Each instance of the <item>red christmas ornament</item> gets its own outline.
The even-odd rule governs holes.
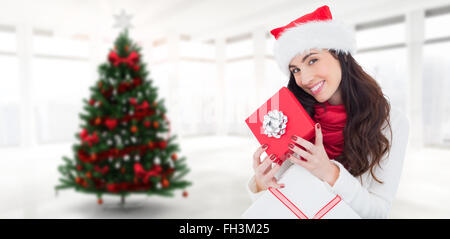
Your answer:
[[[99,205],[103,204],[103,200],[100,198],[99,197],[98,201],[97,201]]]
[[[155,143],[154,143],[150,141],[148,144],[148,145],[150,149],[154,149],[156,147]]]
[[[133,125],[130,130],[131,130],[132,133],[136,133],[138,130],[138,128],[137,127]]]
[[[117,188],[116,184],[108,184],[107,186],[107,190],[111,192],[117,193],[118,192],[118,188]]]
[[[137,100],[134,98],[130,98],[129,102],[130,100],[130,104],[135,105],[137,104]]]
[[[151,122],[147,120],[144,122],[144,126],[147,128],[149,128],[151,126]]]
[[[87,130],[88,129],[83,129],[80,133],[80,135],[79,135],[82,140],[84,140],[89,134]]]
[[[95,131],[91,136],[90,142],[91,141],[93,143],[98,143],[99,142],[99,138],[96,133]]]
[[[92,107],[95,103],[95,100],[94,99],[90,99],[89,102],[89,103]]]
[[[137,111],[143,111],[149,108],[149,105],[147,101],[143,101],[141,104],[135,107]]]
[[[172,154],[171,157],[173,161],[176,161],[177,159],[177,154]]]
[[[113,88],[112,87],[109,89],[103,89],[101,90],[101,94],[107,99],[109,99],[111,97],[113,92]],[[101,102],[99,102],[99,106],[101,106]]]
[[[90,163],[90,158],[88,154],[82,150],[80,150],[82,149],[78,150],[78,157],[80,160],[81,161],[85,163]]]
[[[83,167],[81,165],[77,165],[76,167],[78,171],[82,171]]]
[[[159,127],[159,123],[156,121],[154,121],[153,124],[153,126],[155,129]]]
[[[96,161],[97,160],[97,156],[94,152],[93,155],[92,153],[90,158],[92,161]]]
[[[118,123],[116,119],[107,119],[105,122],[105,125],[109,128],[107,129],[112,130],[117,126],[117,122]]]
[[[184,198],[188,197],[188,192],[186,191],[184,191],[182,195],[184,196],[182,197],[186,197]]]
[[[118,89],[118,93],[123,93],[127,91],[128,89],[128,84],[125,82],[123,82],[119,84]]]
[[[134,78],[133,81],[134,86],[136,87],[142,84],[142,80],[139,78]]]
[[[164,177],[161,182],[163,188],[165,188],[169,187],[170,184],[168,180]]]
[[[93,179],[96,189],[104,189],[105,187],[105,181],[97,178],[95,178]]]
[[[99,117],[98,116],[95,120],[95,125],[100,125],[101,123],[101,118]]]
[[[172,173],[176,170],[174,168],[170,168],[164,173],[167,175],[173,174]]]
[[[109,167],[110,166],[106,165],[102,168],[101,168],[97,165],[95,165],[94,169],[95,171],[100,173],[104,175],[105,174],[109,171]]]
[[[160,143],[159,141],[159,146],[161,149],[165,149],[167,146],[167,142],[165,141],[161,141]]]

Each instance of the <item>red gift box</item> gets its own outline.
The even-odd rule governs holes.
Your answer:
[[[246,123],[261,145],[265,144],[269,145],[265,152],[269,155],[274,154],[282,160],[284,160],[285,153],[288,151],[288,144],[292,142],[291,138],[292,134],[301,137],[307,140],[311,140],[315,135],[314,122],[293,94],[286,87],[282,87],[277,93],[268,100],[251,115],[245,120]]]

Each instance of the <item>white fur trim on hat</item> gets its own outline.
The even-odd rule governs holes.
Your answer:
[[[275,42],[274,47],[274,56],[280,68],[288,77],[290,74],[288,67],[290,62],[296,55],[301,54],[310,49],[333,49],[339,52],[349,53],[354,54],[356,50],[356,43],[353,29],[350,27],[334,20],[327,21],[313,21],[290,28],[285,30]]]

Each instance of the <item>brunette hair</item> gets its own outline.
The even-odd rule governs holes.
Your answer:
[[[344,137],[344,146],[343,153],[334,160],[343,164],[348,171],[354,176],[359,176],[369,170],[372,176],[377,182],[382,183],[374,174],[373,170],[376,165],[380,166],[380,161],[385,153],[389,153],[392,139],[392,131],[389,118],[390,116],[390,105],[377,82],[368,74],[367,74],[351,55],[330,49],[329,52],[335,59],[339,60],[342,74],[339,87],[341,91],[342,100],[346,110],[347,116],[346,124],[343,131]],[[311,117],[315,115],[314,105],[321,104],[314,97],[307,93],[300,87],[296,83],[294,76],[291,74],[287,87],[296,97]],[[389,127],[391,140],[389,141],[382,132],[387,127]]]

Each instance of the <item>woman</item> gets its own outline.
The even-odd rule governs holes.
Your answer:
[[[282,164],[274,163],[282,158],[275,155],[267,155],[261,162],[261,155],[267,149],[267,145],[260,146],[253,155],[253,166],[255,174],[248,183],[248,191],[254,201],[269,187],[279,188],[284,186],[277,183],[277,179],[293,164],[298,164],[329,185],[329,190],[338,195],[357,213],[363,218],[386,218],[388,214],[399,183],[405,151],[408,139],[409,125],[408,119],[399,111],[391,108],[376,81],[361,68],[352,56],[355,48],[353,33],[345,26],[333,21],[328,6],[323,6],[285,26],[271,31],[276,39],[274,54],[279,67],[290,77],[288,87],[316,123],[314,139],[310,142],[298,136],[293,136],[286,159]]]

